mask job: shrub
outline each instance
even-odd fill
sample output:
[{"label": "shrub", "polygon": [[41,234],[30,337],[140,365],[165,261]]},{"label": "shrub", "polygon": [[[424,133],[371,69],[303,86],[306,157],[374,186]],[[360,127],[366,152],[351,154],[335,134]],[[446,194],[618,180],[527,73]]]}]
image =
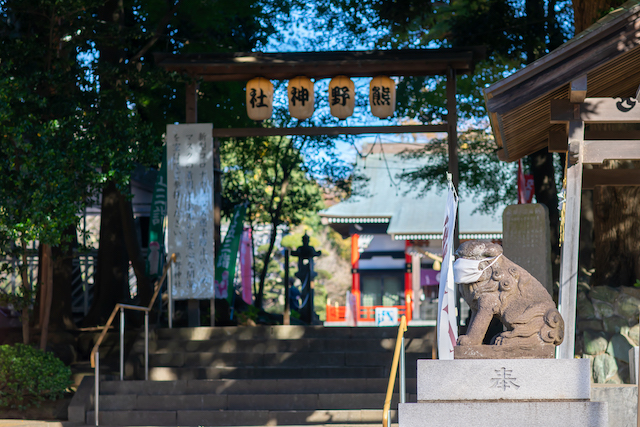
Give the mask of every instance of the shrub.
[{"label": "shrub", "polygon": [[13,408],[23,410],[46,399],[55,400],[61,398],[71,383],[71,371],[62,361],[55,357],[52,353],[48,353],[24,344],[17,344],[13,345],[0,345],[0,407]]}]

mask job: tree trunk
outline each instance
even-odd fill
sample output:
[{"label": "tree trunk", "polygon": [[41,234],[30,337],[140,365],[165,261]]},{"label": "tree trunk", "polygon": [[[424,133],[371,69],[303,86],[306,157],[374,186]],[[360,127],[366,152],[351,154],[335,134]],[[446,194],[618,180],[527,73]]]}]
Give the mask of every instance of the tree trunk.
[{"label": "tree trunk", "polygon": [[21,315],[23,339],[23,344],[29,344],[30,339],[29,308],[31,301],[31,285],[29,281],[27,270],[27,256],[26,252],[27,248],[26,242],[22,239],[21,244],[21,258],[22,264],[20,270],[21,275],[24,299],[23,300],[23,305]]},{"label": "tree trunk", "polygon": [[547,32],[545,28],[545,7],[544,2],[537,0],[525,0],[526,20],[526,25],[525,36],[527,40],[526,47],[527,63],[531,63],[538,59],[546,53],[545,50]]},{"label": "tree trunk", "polygon": [[640,187],[609,187],[597,186],[594,191],[595,243],[595,272],[592,279],[592,285],[603,285],[615,287],[622,286],[632,286],[640,277],[640,215]]},{"label": "tree trunk", "polygon": [[129,299],[128,293],[124,293],[128,287],[128,256],[123,237],[123,229],[120,210],[120,195],[114,183],[110,181],[103,191],[102,196],[100,235],[98,254],[98,260],[95,277],[94,294],[92,306],[83,323],[86,326],[94,326],[104,324],[114,307],[116,303],[125,301]]},{"label": "tree trunk", "polygon": [[529,160],[530,170],[533,175],[534,179],[535,196],[538,203],[543,204],[548,208],[549,213],[553,279],[554,282],[559,279],[559,263],[560,259],[559,240],[559,218],[557,190],[555,180],[555,172],[553,162],[553,155],[545,148],[529,156]]},{"label": "tree trunk", "polygon": [[264,289],[268,267],[272,252],[274,247],[277,234],[277,226],[279,223],[283,204],[287,193],[289,181],[289,176],[292,170],[284,171],[285,175],[280,189],[279,200],[275,211],[271,216],[272,229],[270,239],[269,247],[265,255],[263,268],[260,275],[259,287],[254,304],[257,308],[262,308]]},{"label": "tree trunk", "polygon": [[594,244],[594,223],[593,190],[582,190],[580,217],[579,250],[579,267],[581,271],[589,271],[593,268]]},{"label": "tree trunk", "polygon": [[48,337],[49,321],[51,309],[52,295],[53,290],[52,287],[53,265],[51,253],[51,246],[47,244],[42,244],[42,258],[41,262],[42,266],[42,281],[40,284],[41,292],[40,329],[41,327],[40,342],[40,349],[45,351]]},{"label": "tree trunk", "polygon": [[615,8],[623,4],[625,0],[573,0],[575,34],[578,34],[596,22],[601,17],[610,11],[610,9]]},{"label": "tree trunk", "polygon": [[146,275],[145,262],[144,258],[142,254],[141,244],[138,237],[138,233],[135,224],[131,201],[126,198],[125,196],[118,192],[121,221],[123,229],[123,237],[132,266],[136,276],[138,295],[141,304],[146,305],[150,302],[153,292],[152,286],[150,278]]},{"label": "tree trunk", "polygon": [[[602,285],[615,287],[622,286],[632,286],[640,277],[640,247],[638,243],[640,239],[640,187],[609,187],[597,186],[593,191],[593,204],[594,262],[595,271],[591,279],[591,285]],[[591,124],[589,129],[601,131],[615,131],[638,130],[639,124],[610,124]],[[624,161],[607,161],[600,165],[595,165],[591,167],[605,169],[640,168],[640,162]]]},{"label": "tree trunk", "polygon": [[53,287],[50,323],[49,325],[51,330],[70,329],[77,329],[73,319],[72,304],[73,265],[74,257],[74,250],[77,246],[76,226],[70,226],[65,231],[63,241],[67,242],[58,246],[52,247],[53,273]]}]

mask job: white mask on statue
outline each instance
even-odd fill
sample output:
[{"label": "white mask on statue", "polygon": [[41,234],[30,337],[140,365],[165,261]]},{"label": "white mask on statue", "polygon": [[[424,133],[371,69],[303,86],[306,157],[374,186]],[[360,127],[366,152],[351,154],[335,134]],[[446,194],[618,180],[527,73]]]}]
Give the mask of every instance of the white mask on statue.
[{"label": "white mask on statue", "polygon": [[467,284],[476,282],[486,270],[494,264],[502,254],[496,256],[490,264],[481,270],[479,266],[482,262],[493,259],[491,258],[487,258],[480,260],[474,260],[463,258],[457,259],[453,264],[454,283],[459,284]]}]

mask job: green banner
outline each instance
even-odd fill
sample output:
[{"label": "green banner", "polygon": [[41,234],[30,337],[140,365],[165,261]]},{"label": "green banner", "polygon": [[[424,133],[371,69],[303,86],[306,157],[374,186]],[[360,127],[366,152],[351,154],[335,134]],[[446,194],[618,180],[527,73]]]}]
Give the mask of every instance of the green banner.
[{"label": "green banner", "polygon": [[230,222],[228,230],[223,242],[217,259],[215,265],[215,278],[214,282],[216,299],[226,299],[232,307],[234,293],[234,281],[236,265],[236,261],[240,242],[243,231],[243,226],[246,209],[246,204],[243,204],[235,206],[233,215]]},{"label": "green banner", "polygon": [[[162,271],[164,259],[164,219],[167,213],[167,173],[166,162],[163,161],[157,176],[152,198],[149,227],[149,243],[146,267],[146,273],[153,279],[160,275]],[[164,150],[163,159],[166,159],[166,144]]]}]

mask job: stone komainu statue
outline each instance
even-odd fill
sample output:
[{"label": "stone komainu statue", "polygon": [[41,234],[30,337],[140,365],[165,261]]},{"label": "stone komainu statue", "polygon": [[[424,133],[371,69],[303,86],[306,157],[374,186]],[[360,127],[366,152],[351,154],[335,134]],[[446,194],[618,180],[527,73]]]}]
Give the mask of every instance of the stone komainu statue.
[{"label": "stone komainu statue", "polygon": [[492,317],[498,317],[507,330],[493,338],[491,343],[495,345],[505,345],[526,346],[548,344],[558,345],[563,341],[564,331],[564,322],[551,297],[543,285],[524,269],[506,258],[500,245],[475,241],[462,243],[456,252],[456,261],[454,265],[454,277],[461,288],[461,293],[471,309],[471,317],[466,334],[459,337],[458,346],[481,345]]}]

